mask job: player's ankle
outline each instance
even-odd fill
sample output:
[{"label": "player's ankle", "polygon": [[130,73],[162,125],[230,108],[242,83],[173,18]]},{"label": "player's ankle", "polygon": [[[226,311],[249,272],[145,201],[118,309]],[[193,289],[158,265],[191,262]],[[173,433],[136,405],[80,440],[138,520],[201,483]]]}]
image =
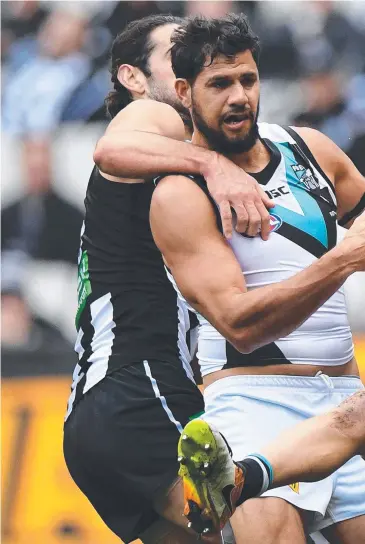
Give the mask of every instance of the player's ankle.
[{"label": "player's ankle", "polygon": [[244,485],[240,496],[235,505],[238,506],[248,499],[260,496],[262,494],[270,488],[273,480],[273,470],[269,461],[264,457],[258,454],[253,454],[246,457],[241,461],[236,463],[237,466],[241,468],[244,474]]}]

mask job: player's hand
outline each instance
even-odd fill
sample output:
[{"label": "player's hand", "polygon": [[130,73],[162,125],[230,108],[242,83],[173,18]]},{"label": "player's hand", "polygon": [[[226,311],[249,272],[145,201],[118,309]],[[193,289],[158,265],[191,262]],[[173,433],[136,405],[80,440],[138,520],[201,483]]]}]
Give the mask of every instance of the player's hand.
[{"label": "player's hand", "polygon": [[270,216],[268,210],[276,205],[273,202],[266,194],[254,178],[248,174],[228,159],[219,154],[215,154],[216,159],[209,165],[203,174],[206,180],[208,188],[219,208],[221,217],[224,234],[228,240],[232,235],[233,226],[232,217],[232,209],[234,209],[236,216],[236,223],[235,228],[237,232],[253,237],[260,233],[263,240],[267,240],[270,233]]},{"label": "player's hand", "polygon": [[354,264],[356,270],[361,271],[365,271],[365,212],[363,212],[354,222],[353,224],[347,232],[341,244],[345,245],[345,247],[350,253],[350,257]]}]

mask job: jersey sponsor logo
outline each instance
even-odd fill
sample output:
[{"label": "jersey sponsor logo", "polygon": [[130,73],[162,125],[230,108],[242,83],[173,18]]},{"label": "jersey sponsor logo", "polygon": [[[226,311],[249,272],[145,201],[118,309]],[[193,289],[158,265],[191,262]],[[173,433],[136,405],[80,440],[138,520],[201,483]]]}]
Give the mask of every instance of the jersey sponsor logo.
[{"label": "jersey sponsor logo", "polygon": [[270,232],[274,232],[278,230],[281,227],[282,223],[282,219],[276,214],[270,214]]},{"label": "jersey sponsor logo", "polygon": [[289,484],[289,486],[292,490],[293,491],[298,494],[299,494],[299,482],[291,484]]},{"label": "jersey sponsor logo", "polygon": [[282,185],[282,186],[269,190],[267,190],[265,191],[268,196],[272,199],[274,198],[278,198],[283,195],[290,194],[290,191],[287,185]]}]

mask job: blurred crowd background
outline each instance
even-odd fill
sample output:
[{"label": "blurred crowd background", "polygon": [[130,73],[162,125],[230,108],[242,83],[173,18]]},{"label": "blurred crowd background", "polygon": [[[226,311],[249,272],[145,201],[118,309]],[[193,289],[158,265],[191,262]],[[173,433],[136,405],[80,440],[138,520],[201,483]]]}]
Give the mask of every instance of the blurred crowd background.
[{"label": "blurred crowd background", "polygon": [[[83,208],[83,197],[92,165],[92,150],[106,123],[103,101],[110,87],[108,64],[110,46],[114,36],[130,21],[152,13],[169,12],[179,15],[198,13],[214,16],[237,10],[247,13],[254,29],[261,38],[263,49],[260,68],[262,83],[261,119],[270,122],[313,126],[328,134],[350,157],[365,175],[365,2],[303,2],[159,1],[115,2],[111,1],[77,2],[42,2],[29,0],[2,2],[2,208],[2,337],[3,349],[32,351],[41,349],[69,350],[75,335],[73,321],[76,303],[75,266]],[[356,280],[349,296],[352,322],[356,330],[365,330],[363,309]]]},{"label": "blurred crowd background", "polygon": [[[2,361],[4,376],[49,375],[70,372],[75,362],[73,351],[77,282],[76,264],[83,211],[83,200],[92,165],[93,149],[107,122],[103,101],[110,88],[108,58],[112,39],[129,21],[154,13],[221,15],[231,11],[244,11],[260,37],[263,49],[260,68],[262,84],[261,120],[274,123],[312,126],[328,134],[349,156],[365,176],[365,2],[297,1],[292,2],[236,1],[69,1],[1,1],[2,152],[2,279],[1,294],[2,316]],[[352,277],[346,286],[351,323],[358,339],[365,338],[365,273]],[[67,523],[63,528],[65,535],[74,534]],[[31,539],[26,542],[43,542]]]}]

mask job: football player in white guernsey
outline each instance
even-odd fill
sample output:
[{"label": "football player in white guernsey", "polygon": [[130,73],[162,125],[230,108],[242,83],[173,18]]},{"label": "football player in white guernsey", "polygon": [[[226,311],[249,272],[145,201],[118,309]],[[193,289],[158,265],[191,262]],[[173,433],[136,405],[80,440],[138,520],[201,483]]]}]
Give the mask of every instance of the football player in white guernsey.
[{"label": "football player in white guernsey", "polygon": [[[194,125],[193,144],[224,153],[239,166],[254,175],[276,203],[272,218],[272,233],[268,242],[234,233],[229,243],[222,236],[216,204],[209,196],[204,180],[198,176],[168,176],[160,180],[152,198],[151,225],[155,240],[163,255],[172,281],[198,314],[200,322],[198,355],[205,386],[206,420],[222,432],[233,450],[233,459],[239,461],[253,451],[259,451],[282,431],[309,417],[323,413],[363,387],[359,378],[347,316],[342,285],[353,272],[365,270],[365,199],[365,180],[345,154],[325,136],[311,129],[286,129],[277,125],[257,124],[259,103],[258,42],[243,15],[231,15],[219,20],[193,19],[173,36],[172,63],[176,78],[176,90],[183,104],[190,109]],[[306,534],[334,525],[335,542],[365,544],[365,461],[355,456],[333,475],[316,484],[306,483],[269,490],[263,498],[250,500],[240,506],[231,521],[237,543],[306,543]],[[187,510],[199,499],[202,507],[210,508],[202,493],[186,478]],[[344,240],[337,245],[336,219],[348,228],[357,217]]]}]

